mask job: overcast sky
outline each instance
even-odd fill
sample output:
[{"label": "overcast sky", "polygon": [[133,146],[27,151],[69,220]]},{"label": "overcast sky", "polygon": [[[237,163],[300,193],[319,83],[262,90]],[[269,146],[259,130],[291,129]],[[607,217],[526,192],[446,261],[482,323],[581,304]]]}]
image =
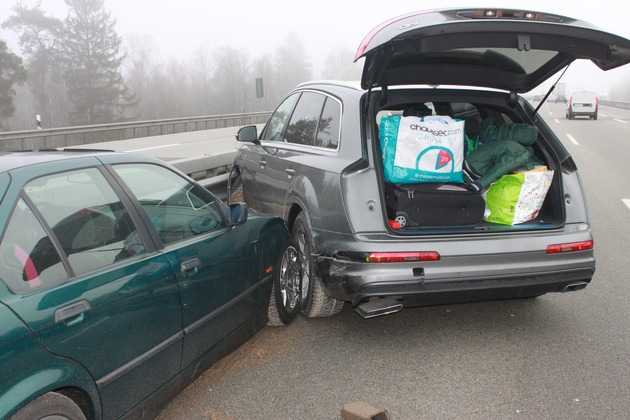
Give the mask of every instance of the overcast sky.
[{"label": "overcast sky", "polygon": [[[233,1],[215,0],[105,0],[106,6],[117,20],[119,33],[125,37],[136,35],[150,35],[159,47],[160,56],[185,60],[202,46],[210,48],[228,45],[247,51],[253,56],[272,51],[287,34],[293,32],[299,34],[311,56],[316,76],[323,57],[331,47],[342,45],[354,51],[362,38],[372,27],[391,17],[411,11],[434,8],[484,6],[489,3],[467,3],[444,0],[440,1],[429,0],[363,1],[350,0],[284,1],[240,0]],[[575,1],[557,0],[494,0],[493,6],[545,11],[564,15],[588,21],[604,29],[630,38],[630,1],[624,0]],[[566,76],[571,90],[583,88],[594,89],[605,92],[610,85],[621,78],[630,78],[630,68],[603,73],[590,63],[580,63],[570,69]],[[41,0],[43,8],[59,18],[65,16],[64,0]],[[0,0],[0,21],[4,20],[10,13],[15,0]],[[2,35],[15,48],[14,38],[5,31]]]}]

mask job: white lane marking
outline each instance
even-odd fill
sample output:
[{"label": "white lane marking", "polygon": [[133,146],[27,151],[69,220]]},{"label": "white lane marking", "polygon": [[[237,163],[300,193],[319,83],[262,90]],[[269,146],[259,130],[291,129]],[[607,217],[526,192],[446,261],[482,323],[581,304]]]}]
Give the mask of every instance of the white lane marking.
[{"label": "white lane marking", "polygon": [[555,118],[554,121],[555,123],[560,124],[560,123],[559,119]]},{"label": "white lane marking", "polygon": [[606,114],[601,112],[598,114],[604,117],[608,117],[608,114]]},{"label": "white lane marking", "polygon": [[614,121],[621,123],[626,124],[629,122],[624,120],[618,119],[615,118]]},{"label": "white lane marking", "polygon": [[134,149],[130,149],[126,151],[128,152],[136,152],[143,151],[154,150],[159,149],[173,147],[181,145],[178,143],[174,144],[171,144],[155,146],[142,148]]},{"label": "white lane marking", "polygon": [[628,208],[629,210],[630,208],[630,199],[623,199],[621,200]]},{"label": "white lane marking", "polygon": [[570,134],[567,133],[566,135],[569,140],[575,145],[578,146],[580,145],[576,139]]}]

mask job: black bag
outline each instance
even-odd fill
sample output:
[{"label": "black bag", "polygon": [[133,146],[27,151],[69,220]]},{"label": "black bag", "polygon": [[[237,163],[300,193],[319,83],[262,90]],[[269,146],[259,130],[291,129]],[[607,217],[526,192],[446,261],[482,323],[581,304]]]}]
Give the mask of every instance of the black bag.
[{"label": "black bag", "polygon": [[483,221],[485,202],[480,192],[470,190],[461,184],[424,184],[400,185],[386,184],[385,193],[388,216],[399,224],[400,228],[411,227],[438,227],[475,225]]}]

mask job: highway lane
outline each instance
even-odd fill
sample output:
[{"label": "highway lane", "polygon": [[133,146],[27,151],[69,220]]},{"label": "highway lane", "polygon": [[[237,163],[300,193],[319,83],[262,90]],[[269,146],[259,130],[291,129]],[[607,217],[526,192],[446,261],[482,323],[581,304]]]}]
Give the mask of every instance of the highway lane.
[{"label": "highway lane", "polygon": [[106,142],[76,146],[76,148],[94,148],[130,152],[137,152],[167,161],[217,155],[234,151],[236,146],[235,135],[239,127],[230,127],[226,128],[205,130],[139,138],[118,141]]},{"label": "highway lane", "polygon": [[159,419],[334,419],[345,401],[364,400],[389,409],[395,419],[519,419],[542,418],[565,419],[628,418],[630,409],[630,208],[624,200],[630,200],[630,123],[630,111],[602,107],[599,121],[565,120],[563,104],[552,104],[543,108],[542,115],[566,145],[578,165],[587,194],[596,241],[597,271],[592,283],[586,290],[569,294],[552,294],[530,301],[493,302],[408,309],[396,315],[368,321],[360,319],[348,308],[340,315],[331,319],[310,320],[300,319],[286,329],[266,328],[251,341],[207,371],[164,410]]}]

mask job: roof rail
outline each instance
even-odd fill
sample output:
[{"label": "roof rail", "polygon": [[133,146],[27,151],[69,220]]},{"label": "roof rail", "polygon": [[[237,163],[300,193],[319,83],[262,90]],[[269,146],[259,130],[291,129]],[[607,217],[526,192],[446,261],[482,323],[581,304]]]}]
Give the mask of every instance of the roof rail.
[{"label": "roof rail", "polygon": [[360,86],[360,82],[356,81],[351,81],[329,80],[315,80],[299,83],[296,88],[300,88],[308,86],[317,85],[330,85],[339,87],[343,87],[355,90],[364,90]]},{"label": "roof rail", "polygon": [[68,152],[89,152],[93,153],[106,152],[115,152],[117,151],[111,149],[93,148],[61,148],[63,149],[58,149],[59,151]]}]

